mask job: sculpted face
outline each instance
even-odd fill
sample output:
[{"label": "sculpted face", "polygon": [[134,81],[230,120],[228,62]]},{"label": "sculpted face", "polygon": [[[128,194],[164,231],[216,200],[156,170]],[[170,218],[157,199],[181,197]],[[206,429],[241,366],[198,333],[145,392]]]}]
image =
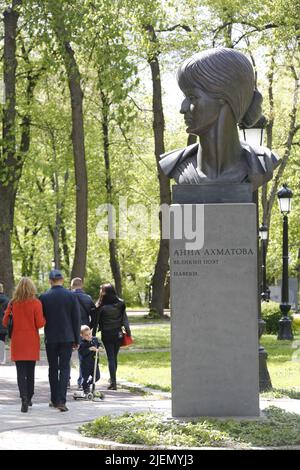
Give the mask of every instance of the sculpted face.
[{"label": "sculpted face", "polygon": [[219,116],[222,105],[225,103],[221,100],[210,97],[200,89],[195,87],[182,89],[185,97],[181,105],[180,113],[184,115],[184,120],[187,126],[186,132],[190,134],[194,134],[199,136],[205,133],[217,120]]}]

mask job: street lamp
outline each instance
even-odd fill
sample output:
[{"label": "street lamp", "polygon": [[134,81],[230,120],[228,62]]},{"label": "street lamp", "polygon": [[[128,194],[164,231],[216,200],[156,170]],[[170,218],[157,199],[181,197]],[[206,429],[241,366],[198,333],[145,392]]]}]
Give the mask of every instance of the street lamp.
[{"label": "street lamp", "polygon": [[267,121],[265,117],[266,116],[262,116],[253,127],[249,128],[242,124],[239,124],[240,134],[244,141],[245,141],[251,146],[255,147],[262,146],[263,143],[264,131]]},{"label": "street lamp", "polygon": [[279,190],[277,194],[280,211],[283,215],[283,234],[282,257],[282,276],[281,299],[280,309],[283,317],[279,321],[279,327],[278,340],[293,340],[292,327],[292,321],[288,315],[291,307],[289,303],[289,282],[288,263],[289,259],[288,248],[288,215],[291,210],[291,206],[293,193],[288,187],[286,183]]},{"label": "street lamp", "polygon": [[[263,116],[252,128],[248,128],[241,124],[239,124],[240,134],[241,139],[247,142],[250,146],[257,147],[263,144],[264,129],[267,122],[266,118]],[[268,353],[260,343],[259,346],[259,388],[261,393],[272,389],[272,385],[267,366],[267,361]],[[260,281],[258,281],[257,290],[258,314],[258,327],[259,339],[260,339],[265,330],[265,322],[261,316],[261,308]],[[258,233],[259,219],[258,191],[256,190],[253,194],[253,201],[256,205],[257,218],[256,223],[257,231]],[[260,265],[259,258],[259,248],[257,250],[257,262],[258,270]],[[258,271],[258,279],[260,279],[260,272]],[[257,248],[258,248],[258,238],[257,240]]]},{"label": "street lamp", "polygon": [[261,300],[264,301],[269,302],[270,298],[270,291],[267,285],[266,274],[266,252],[268,236],[268,228],[266,225],[262,224],[259,229],[259,234],[261,241],[262,257],[261,272],[262,276],[261,293]]}]

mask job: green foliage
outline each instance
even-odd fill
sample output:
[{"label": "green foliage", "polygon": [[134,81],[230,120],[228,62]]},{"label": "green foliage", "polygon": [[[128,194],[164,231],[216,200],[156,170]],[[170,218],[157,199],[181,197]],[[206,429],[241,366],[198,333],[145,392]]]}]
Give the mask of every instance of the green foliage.
[{"label": "green foliage", "polygon": [[156,445],[186,447],[198,447],[203,446],[218,447],[243,448],[251,446],[275,446],[298,445],[300,441],[300,418],[299,414],[288,413],[276,407],[269,407],[265,412],[266,420],[222,420],[202,418],[195,421],[189,421],[167,420],[162,414],[148,413],[126,413],[120,416],[108,416],[102,417],[80,427],[79,431],[85,436],[102,438],[128,444],[140,444],[152,446]]},{"label": "green foliage", "polygon": [[266,323],[266,328],[265,333],[268,334],[277,334],[279,329],[279,321],[282,316],[279,305],[278,303],[270,301],[271,302],[263,302],[262,305],[262,318]]},{"label": "green foliage", "polygon": [[[274,117],[273,147],[282,158],[286,149],[294,85],[291,65],[299,76],[299,37],[298,0],[271,0],[246,2],[242,0],[185,0],[181,2],[159,0],[77,1],[49,0],[41,2],[29,0],[20,6],[20,26],[17,38],[17,68],[16,149],[20,148],[22,118],[28,112],[31,124],[31,143],[29,152],[25,157],[16,200],[14,231],[12,237],[15,278],[29,274],[42,290],[47,287],[47,275],[54,257],[54,230],[59,230],[59,251],[60,263],[68,281],[72,265],[75,241],[75,199],[76,191],[71,142],[71,115],[68,84],[56,32],[62,18],[80,70],[84,97],[85,142],[89,187],[89,215],[88,228],[89,242],[86,287],[93,297],[98,297],[98,287],[102,281],[112,281],[107,240],[97,236],[96,228],[100,218],[96,209],[107,201],[102,128],[104,111],[108,111],[112,189],[114,206],[118,208],[119,196],[127,198],[129,205],[138,204],[150,205],[159,202],[159,193],[153,143],[152,114],[152,93],[148,58],[158,53],[162,75],[164,109],[166,118],[165,139],[166,151],[184,146],[187,138],[179,112],[180,92],[173,81],[178,64],[194,53],[209,47],[230,44],[251,55],[256,63],[259,87],[264,93],[264,111],[268,118]],[[142,235],[138,238],[118,239],[118,250],[125,299],[128,305],[148,305],[149,283],[157,257],[158,241]],[[298,252],[300,231],[299,176],[299,109],[296,113],[296,131],[288,162],[281,180],[286,180],[294,191],[294,204],[290,217],[290,275],[297,276],[299,265]],[[269,280],[281,278],[282,220],[275,203],[272,213],[267,265]],[[271,304],[264,304],[267,332],[277,332],[276,311],[269,311]],[[270,109],[268,69],[274,59],[274,109]],[[32,100],[28,102],[26,92],[29,72],[38,77]],[[1,152],[0,187],[14,177],[4,162]],[[150,41],[146,25],[153,25],[158,41]],[[108,110],[100,95],[101,89],[109,103]],[[128,217],[134,219],[134,210]],[[1,115],[5,105],[0,105]]]},{"label": "green foliage", "polygon": [[89,294],[95,302],[99,297],[100,285],[101,285],[106,282],[102,279],[99,279],[99,274],[97,273],[90,272],[86,278],[85,277],[84,286],[85,292]]},{"label": "green foliage", "polygon": [[289,389],[283,388],[273,388],[272,391],[265,392],[261,394],[261,397],[267,399],[288,398],[300,400],[300,391],[294,388]]}]

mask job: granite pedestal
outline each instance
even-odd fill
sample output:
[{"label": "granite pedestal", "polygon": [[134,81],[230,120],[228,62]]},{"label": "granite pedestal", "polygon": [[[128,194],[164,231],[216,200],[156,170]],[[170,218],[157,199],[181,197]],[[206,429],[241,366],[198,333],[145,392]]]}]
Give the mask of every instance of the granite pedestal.
[{"label": "granite pedestal", "polygon": [[[204,246],[199,249],[186,249],[186,243],[192,243],[184,237],[170,240],[172,331],[172,415],[179,417],[216,416],[259,416],[259,382],[257,305],[257,256],[256,205],[250,202],[234,203],[204,203],[203,219],[204,223]],[[179,204],[184,214],[188,204]],[[199,219],[197,230],[202,230]]]}]

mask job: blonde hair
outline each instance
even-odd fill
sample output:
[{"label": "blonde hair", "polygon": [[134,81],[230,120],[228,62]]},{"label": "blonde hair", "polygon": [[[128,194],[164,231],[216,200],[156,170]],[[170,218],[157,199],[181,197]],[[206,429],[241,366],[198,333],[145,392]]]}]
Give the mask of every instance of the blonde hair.
[{"label": "blonde hair", "polygon": [[14,302],[19,302],[27,300],[36,298],[36,292],[37,294],[36,288],[33,282],[30,278],[26,277],[22,277],[15,289],[14,294],[12,300]]},{"label": "blonde hair", "polygon": [[0,283],[0,293],[4,293],[4,287],[2,283]]},{"label": "blonde hair", "polygon": [[80,334],[83,335],[83,333],[88,332],[86,331],[90,331],[90,329],[88,325],[82,325],[80,330]]}]

